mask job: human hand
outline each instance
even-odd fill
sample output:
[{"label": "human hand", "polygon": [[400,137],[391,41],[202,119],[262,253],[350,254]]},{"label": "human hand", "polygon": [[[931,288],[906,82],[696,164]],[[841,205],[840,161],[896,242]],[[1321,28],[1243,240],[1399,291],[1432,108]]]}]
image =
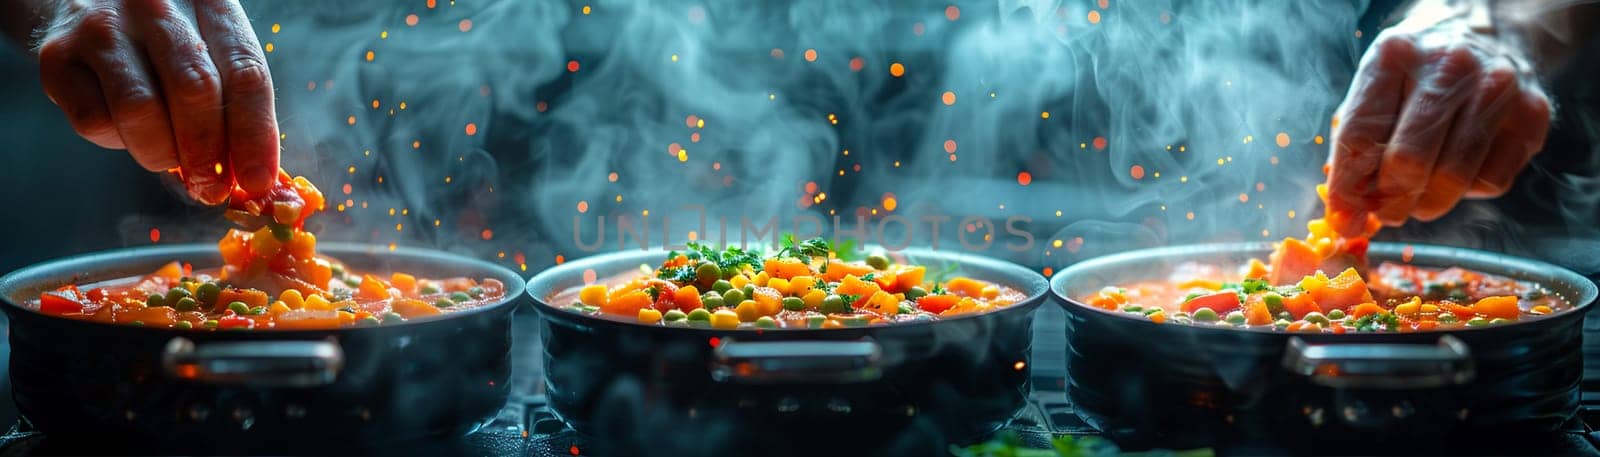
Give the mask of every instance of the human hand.
[{"label": "human hand", "polygon": [[1371,218],[1393,227],[1411,218],[1429,222],[1444,215],[1464,198],[1489,198],[1504,195],[1519,172],[1542,147],[1551,118],[1551,102],[1525,69],[1530,68],[1518,50],[1457,22],[1445,22],[1422,28],[1393,28],[1382,33],[1365,56],[1334,121],[1329,176],[1328,221],[1344,236],[1370,236]]},{"label": "human hand", "polygon": [[226,201],[236,184],[251,194],[267,192],[278,174],[279,135],[275,118],[272,82],[263,53],[240,4],[234,0],[68,0],[49,19],[38,48],[42,83],[48,97],[63,110],[77,134],[104,148],[126,149],[141,166],[155,172],[177,168],[191,197],[207,205]]}]

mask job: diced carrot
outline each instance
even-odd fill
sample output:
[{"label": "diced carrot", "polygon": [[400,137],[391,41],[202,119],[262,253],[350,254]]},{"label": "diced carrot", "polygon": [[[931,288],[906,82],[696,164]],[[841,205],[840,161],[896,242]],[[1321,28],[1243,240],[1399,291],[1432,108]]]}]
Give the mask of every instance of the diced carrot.
[{"label": "diced carrot", "polygon": [[1269,273],[1268,266],[1258,259],[1253,258],[1248,261],[1248,268],[1245,277],[1252,279],[1263,279],[1267,277]]},{"label": "diced carrot", "polygon": [[[275,317],[275,328],[289,330],[300,329],[324,329],[337,328],[343,323],[339,311],[327,310],[292,310]],[[405,314],[397,310],[396,313]]]},{"label": "diced carrot", "polygon": [[774,315],[783,310],[781,302],[782,295],[776,289],[769,287],[755,287],[755,292],[751,299],[757,302],[758,308],[762,315]]},{"label": "diced carrot", "polygon": [[831,259],[826,263],[826,270],[819,275],[826,281],[839,281],[847,275],[863,276],[877,271],[871,267],[860,263],[849,263]]},{"label": "diced carrot", "polygon": [[355,296],[360,299],[367,300],[381,300],[390,298],[387,284],[381,279],[367,273],[363,278],[359,285]]},{"label": "diced carrot", "polygon": [[835,293],[842,295],[854,295],[865,298],[870,296],[881,289],[876,283],[862,280],[854,275],[847,275],[840,281],[840,285],[835,289]]},{"label": "diced carrot", "polygon": [[897,281],[897,273],[893,270],[875,272],[873,281],[878,285],[880,289],[893,293],[897,293],[899,291],[894,291]]},{"label": "diced carrot", "polygon": [[1353,317],[1358,319],[1367,315],[1372,314],[1385,312],[1386,310],[1375,303],[1368,302],[1359,304],[1350,309],[1349,314]]},{"label": "diced carrot", "polygon": [[872,295],[867,304],[867,307],[883,315],[892,315],[898,312],[899,301],[891,294],[880,290]]},{"label": "diced carrot", "polygon": [[972,297],[983,297],[983,288],[988,285],[984,282],[964,277],[956,277],[947,281],[945,285],[946,289],[957,295]]},{"label": "diced carrot", "polygon": [[164,265],[153,274],[153,276],[164,278],[169,280],[176,281],[183,276],[183,272],[181,264],[177,260]]},{"label": "diced carrot", "polygon": [[302,231],[295,231],[292,237],[287,244],[287,248],[290,254],[296,258],[305,259],[313,257],[315,253],[316,238],[313,233]]},{"label": "diced carrot", "polygon": [[283,248],[284,242],[279,240],[272,232],[270,227],[263,226],[254,232],[250,237],[248,245],[252,255],[260,258],[264,258],[274,256],[278,254],[279,250]]},{"label": "diced carrot", "polygon": [[1326,286],[1311,293],[1318,307],[1323,310],[1346,309],[1359,304],[1373,302],[1373,298],[1370,290],[1354,268],[1348,268],[1336,277],[1330,279]]},{"label": "diced carrot", "polygon": [[926,270],[925,266],[913,266],[911,267],[904,267],[899,270],[895,276],[896,281],[894,286],[886,289],[893,293],[902,293],[921,285],[924,279]]},{"label": "diced carrot", "polygon": [[1192,313],[1201,308],[1209,308],[1219,314],[1224,314],[1240,308],[1241,304],[1239,300],[1238,294],[1230,290],[1227,290],[1197,297],[1182,303],[1181,310]]},{"label": "diced carrot", "polygon": [[1289,311],[1293,317],[1297,319],[1302,318],[1310,312],[1322,312],[1323,310],[1316,302],[1309,293],[1301,293],[1290,296],[1283,297],[1283,305],[1286,311]]},{"label": "diced carrot", "polygon": [[417,281],[415,277],[406,273],[396,272],[391,275],[390,283],[396,288],[400,290],[403,294],[412,295],[417,293]]},{"label": "diced carrot", "polygon": [[116,316],[117,321],[123,323],[137,321],[141,322],[148,326],[161,327],[167,327],[172,325],[175,321],[176,310],[171,307],[160,306],[162,307],[150,307],[135,309],[126,309]]},{"label": "diced carrot", "polygon": [[930,295],[917,298],[917,306],[921,309],[933,313],[941,313],[955,306],[961,298],[954,295]]},{"label": "diced carrot", "polygon": [[1219,290],[1222,286],[1222,282],[1214,279],[1196,278],[1183,281],[1176,284],[1176,288],[1181,290],[1194,289],[1199,288],[1209,290]]},{"label": "diced carrot", "polygon": [[702,307],[701,298],[697,288],[691,284],[678,289],[674,294],[674,302],[678,309],[685,311],[691,311]]},{"label": "diced carrot", "polygon": [[1148,319],[1157,324],[1163,324],[1166,320],[1166,314],[1162,311],[1157,311],[1157,312],[1147,315]]},{"label": "diced carrot", "polygon": [[242,302],[252,308],[259,306],[265,306],[269,304],[269,297],[267,293],[263,291],[254,289],[248,289],[226,288],[219,293],[215,309],[219,311],[227,308],[229,303],[236,301]]},{"label": "diced carrot", "polygon": [[1284,329],[1288,332],[1297,332],[1302,330],[1306,326],[1307,322],[1303,321],[1296,321],[1291,323]]},{"label": "diced carrot", "polygon": [[392,305],[392,310],[396,313],[407,319],[436,315],[442,312],[435,306],[421,300],[413,299],[398,299]]},{"label": "diced carrot", "polygon": [[1517,320],[1520,316],[1521,311],[1518,305],[1518,298],[1514,296],[1491,296],[1478,300],[1472,307],[1473,311],[1486,317],[1491,318],[1503,318],[1511,320]]},{"label": "diced carrot", "polygon": [[601,307],[607,303],[608,299],[608,291],[606,286],[602,284],[593,284],[583,287],[579,292],[579,302],[587,305]]},{"label": "diced carrot", "polygon": [[606,313],[624,316],[636,316],[639,309],[651,306],[650,296],[646,293],[640,290],[632,290],[619,295],[615,295],[610,298],[607,303],[601,306],[601,310]]},{"label": "diced carrot", "polygon": [[1269,257],[1271,263],[1269,267],[1268,281],[1273,284],[1283,284],[1315,273],[1321,262],[1321,256],[1316,253],[1313,247],[1298,239],[1292,238],[1285,238]]},{"label": "diced carrot", "polygon": [[1274,319],[1273,315],[1266,305],[1258,301],[1253,301],[1245,310],[1246,319],[1249,325],[1263,325],[1272,323]]},{"label": "diced carrot", "polygon": [[1095,294],[1088,299],[1088,304],[1095,307],[1114,311],[1127,302],[1126,297],[1119,291],[1113,288],[1105,288]]},{"label": "diced carrot", "polygon": [[788,279],[798,276],[811,275],[812,272],[808,264],[797,259],[785,258],[769,258],[764,261],[762,266],[764,271],[768,273],[770,277]]},{"label": "diced carrot", "polygon": [[1427,331],[1435,329],[1437,326],[1437,321],[1431,320],[1424,320],[1416,323],[1414,327],[1416,331]]}]

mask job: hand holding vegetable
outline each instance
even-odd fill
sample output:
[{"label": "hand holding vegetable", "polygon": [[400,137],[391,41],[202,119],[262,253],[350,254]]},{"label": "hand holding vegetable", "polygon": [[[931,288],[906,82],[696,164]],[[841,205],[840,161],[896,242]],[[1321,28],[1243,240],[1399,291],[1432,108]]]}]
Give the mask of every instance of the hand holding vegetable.
[{"label": "hand holding vegetable", "polygon": [[1382,33],[1364,58],[1335,120],[1329,180],[1329,221],[1343,236],[1366,236],[1369,213],[1385,225],[1396,226],[1411,218],[1427,221],[1443,216],[1464,198],[1487,198],[1505,194],[1519,172],[1542,147],[1550,121],[1551,103],[1533,78],[1525,52],[1512,44],[1474,29],[1465,16],[1440,19],[1418,17]]},{"label": "hand holding vegetable", "polygon": [[279,137],[274,112],[273,88],[263,52],[237,0],[73,0],[56,3],[33,0],[9,0],[21,4],[34,3],[44,27],[37,51],[44,88],[50,99],[62,109],[79,135],[102,147],[127,150],[141,166],[153,172],[177,168],[191,197],[203,203],[216,204],[226,200],[237,185],[251,195],[268,192],[277,177]]}]

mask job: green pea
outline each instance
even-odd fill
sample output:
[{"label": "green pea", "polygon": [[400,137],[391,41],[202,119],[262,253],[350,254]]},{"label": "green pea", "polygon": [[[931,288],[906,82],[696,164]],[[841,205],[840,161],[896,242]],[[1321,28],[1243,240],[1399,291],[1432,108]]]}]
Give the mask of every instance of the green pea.
[{"label": "green pea", "polygon": [[481,287],[474,286],[476,287],[468,288],[467,292],[473,299],[480,298],[485,294],[485,290]]},{"label": "green pea", "polygon": [[723,279],[719,279],[713,283],[712,289],[716,292],[724,294],[733,287],[728,280]]},{"label": "green pea", "polygon": [[714,283],[720,280],[721,270],[716,264],[710,262],[700,263],[696,270],[696,282],[703,284]]},{"label": "green pea", "polygon": [[1232,311],[1225,316],[1225,321],[1231,324],[1238,325],[1245,324],[1247,320],[1245,315],[1239,311]]},{"label": "green pea", "polygon": [[797,297],[786,297],[781,300],[784,309],[794,311],[804,310],[805,304],[803,300]]},{"label": "green pea", "polygon": [[209,319],[205,321],[202,324],[204,328],[213,329],[217,328],[219,324],[218,320],[214,319]]},{"label": "green pea", "polygon": [[907,303],[902,302],[898,307],[897,312],[899,314],[912,314],[916,312],[917,308]]},{"label": "green pea", "polygon": [[361,279],[354,276],[343,278],[343,282],[348,286],[353,288],[358,287],[361,283]]},{"label": "green pea", "polygon": [[1206,307],[1202,307],[1193,312],[1193,320],[1201,322],[1213,322],[1219,319],[1218,314],[1210,308]]},{"label": "green pea", "polygon": [[823,299],[820,306],[820,311],[824,313],[844,313],[849,311],[849,307],[840,296],[831,294]]},{"label": "green pea", "polygon": [[1175,318],[1192,319],[1191,313],[1184,311],[1178,311],[1171,314],[1171,317]]},{"label": "green pea", "polygon": [[192,329],[193,325],[190,321],[179,321],[175,323],[175,328],[182,329]]},{"label": "green pea", "polygon": [[744,298],[749,299],[753,299],[755,292],[755,285],[751,284],[747,284],[747,285],[743,287]]},{"label": "green pea", "polygon": [[1489,325],[1499,325],[1506,324],[1512,322],[1511,320],[1503,318],[1495,318],[1489,321]]},{"label": "green pea", "polygon": [[1274,327],[1280,330],[1286,329],[1291,323],[1288,319],[1277,319],[1273,324]]},{"label": "green pea", "polygon": [[436,294],[442,291],[438,287],[432,284],[428,284],[421,287],[419,291],[420,295],[427,295]]},{"label": "green pea", "polygon": [[454,306],[455,302],[452,301],[448,298],[440,298],[434,302],[434,306],[438,308],[448,308]]},{"label": "green pea", "polygon": [[762,316],[756,320],[755,325],[760,328],[777,328],[777,324],[775,320],[769,316]]},{"label": "green pea", "polygon": [[1523,298],[1527,300],[1537,300],[1541,299],[1545,296],[1545,292],[1541,289],[1534,289],[1530,290],[1524,294]]},{"label": "green pea", "polygon": [[358,321],[358,326],[376,326],[382,323],[377,317],[371,316],[367,316]]},{"label": "green pea", "polygon": [[391,324],[403,322],[406,320],[402,315],[394,312],[385,312],[382,318],[382,322],[386,324]]},{"label": "green pea", "polygon": [[1474,317],[1466,322],[1466,326],[1478,327],[1490,325],[1490,321],[1481,317]]},{"label": "green pea", "polygon": [[346,275],[346,271],[342,264],[332,264],[331,267],[331,272],[334,277],[338,277],[342,278]]},{"label": "green pea", "polygon": [[710,312],[703,308],[698,308],[687,313],[686,317],[688,321],[695,322],[708,322],[711,316]]},{"label": "green pea", "polygon": [[1122,308],[1122,311],[1132,313],[1142,313],[1144,310],[1143,306],[1130,304],[1126,305]]},{"label": "green pea", "polygon": [[264,315],[267,311],[266,307],[262,306],[257,306],[249,309],[249,314],[254,315]]},{"label": "green pea", "polygon": [[450,299],[456,303],[460,303],[469,301],[473,299],[471,295],[466,292],[458,291],[450,294]]},{"label": "green pea", "polygon": [[141,321],[136,320],[129,323],[130,325],[135,326],[141,327],[145,326],[145,323]]},{"label": "green pea", "polygon": [[1457,290],[1453,290],[1449,293],[1448,298],[1450,300],[1459,303],[1466,303],[1470,300],[1465,291],[1459,290],[1458,288]]},{"label": "green pea", "polygon": [[352,313],[352,314],[356,312],[355,308],[348,306],[345,306],[337,308],[337,311],[342,311]]},{"label": "green pea", "polygon": [[827,320],[826,316],[820,315],[813,315],[806,318],[808,328],[820,328]]},{"label": "green pea", "polygon": [[150,294],[147,298],[146,303],[147,307],[159,307],[166,306],[164,295],[160,294]]},{"label": "green pea", "polygon": [[866,259],[867,264],[877,270],[885,270],[890,264],[890,260],[885,256],[878,254],[868,255]]},{"label": "green pea", "polygon": [[1147,316],[1158,312],[1162,312],[1163,309],[1159,307],[1149,307],[1151,308],[1146,308],[1141,311],[1142,314]]},{"label": "green pea", "polygon": [[1268,308],[1268,310],[1275,313],[1283,310],[1283,296],[1275,292],[1267,292],[1261,296],[1263,302]]},{"label": "green pea", "polygon": [[236,314],[241,315],[248,313],[250,309],[248,305],[241,301],[233,301],[228,304],[228,309],[232,311]]},{"label": "green pea", "polygon": [[680,310],[672,309],[663,314],[663,320],[667,322],[674,322],[684,320],[687,316],[687,314]]},{"label": "green pea", "polygon": [[196,301],[200,303],[210,305],[215,303],[222,289],[219,285],[213,282],[208,282],[200,285],[196,288],[195,295]]},{"label": "green pea", "polygon": [[735,306],[739,303],[743,302],[747,297],[745,293],[738,289],[729,289],[721,294],[724,303]]},{"label": "green pea", "polygon": [[1453,313],[1446,312],[1439,315],[1437,318],[1440,323],[1454,323],[1459,321],[1459,318]]},{"label": "green pea", "polygon": [[185,297],[178,300],[178,301],[173,307],[179,312],[193,311],[199,308],[199,304],[194,298]]},{"label": "green pea", "polygon": [[164,303],[171,305],[182,298],[188,297],[192,297],[192,293],[186,289],[181,287],[170,288],[165,297]]},{"label": "green pea", "polygon": [[279,242],[287,242],[291,240],[293,234],[291,229],[288,225],[273,223],[266,224],[273,235]]},{"label": "green pea", "polygon": [[1338,320],[1346,318],[1346,313],[1340,309],[1333,309],[1327,313],[1327,318],[1331,320]]},{"label": "green pea", "polygon": [[1319,312],[1312,311],[1306,314],[1302,319],[1307,322],[1326,325],[1330,323],[1330,321],[1328,317]]},{"label": "green pea", "polygon": [[904,293],[905,299],[914,301],[919,298],[928,295],[928,292],[920,286],[913,286]]},{"label": "green pea", "polygon": [[712,295],[708,297],[702,297],[702,305],[706,308],[719,308],[727,305],[724,297],[715,295]]},{"label": "green pea", "polygon": [[1285,320],[1292,319],[1293,317],[1291,313],[1287,311],[1276,312],[1276,317],[1280,319]]},{"label": "green pea", "polygon": [[848,327],[862,327],[868,325],[871,321],[865,316],[851,316],[840,319],[842,324]]}]

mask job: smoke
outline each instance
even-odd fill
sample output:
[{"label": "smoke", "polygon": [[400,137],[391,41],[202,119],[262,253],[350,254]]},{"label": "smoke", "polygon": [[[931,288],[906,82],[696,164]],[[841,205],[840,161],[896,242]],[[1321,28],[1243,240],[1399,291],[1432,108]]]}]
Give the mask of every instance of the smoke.
[{"label": "smoke", "polygon": [[[658,247],[667,238],[739,242],[739,218],[776,219],[784,232],[803,214],[852,227],[860,215],[868,226],[896,213],[911,219],[913,243],[953,245],[962,216],[1023,217],[1036,242],[1021,254],[1003,250],[1008,232],[998,229],[987,254],[1058,266],[1088,254],[1135,246],[1217,240],[1268,240],[1300,234],[1305,219],[1318,215],[1311,186],[1320,180],[1329,118],[1360,52],[1357,24],[1364,2],[1083,2],[1019,1],[923,4],[829,1],[775,5],[730,1],[448,2],[255,3],[251,12],[269,53],[280,96],[286,168],[313,178],[329,196],[330,212],[319,218],[324,237],[444,248],[536,267],[583,254],[604,227],[605,250],[616,249],[619,217],[625,217]],[[938,229],[916,218],[929,213],[952,217]]]}]

